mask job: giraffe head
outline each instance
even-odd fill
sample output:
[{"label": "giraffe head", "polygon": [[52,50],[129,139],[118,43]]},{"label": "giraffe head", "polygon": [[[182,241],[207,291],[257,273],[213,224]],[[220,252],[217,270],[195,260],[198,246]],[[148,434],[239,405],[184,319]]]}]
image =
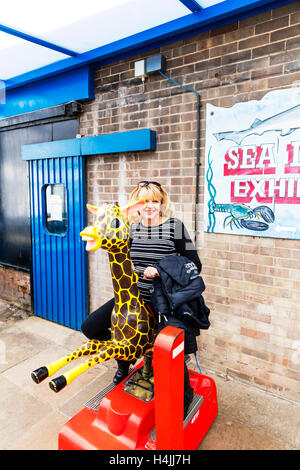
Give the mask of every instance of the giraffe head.
[{"label": "giraffe head", "polygon": [[127,216],[139,210],[140,207],[145,204],[145,199],[140,199],[140,200],[121,208],[117,203],[107,204],[99,208],[91,205],[87,205],[88,210],[95,216],[95,221],[94,225],[86,227],[80,234],[83,240],[87,242],[86,249],[88,251],[95,251],[101,248],[111,251],[121,248],[126,245],[129,237],[129,222]]}]

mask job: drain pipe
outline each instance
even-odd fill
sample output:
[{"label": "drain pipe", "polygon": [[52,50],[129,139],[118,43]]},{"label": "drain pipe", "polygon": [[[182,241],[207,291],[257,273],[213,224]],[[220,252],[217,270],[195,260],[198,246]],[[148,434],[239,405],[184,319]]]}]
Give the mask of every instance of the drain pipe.
[{"label": "drain pipe", "polygon": [[195,206],[195,222],[194,226],[195,234],[194,243],[197,250],[197,244],[198,238],[197,234],[198,228],[198,215],[199,193],[199,185],[200,163],[200,118],[201,100],[201,96],[197,91],[183,85],[171,78],[166,75],[160,71],[160,74],[167,79],[171,81],[188,91],[196,94],[197,102],[197,125],[196,148],[196,171]]}]

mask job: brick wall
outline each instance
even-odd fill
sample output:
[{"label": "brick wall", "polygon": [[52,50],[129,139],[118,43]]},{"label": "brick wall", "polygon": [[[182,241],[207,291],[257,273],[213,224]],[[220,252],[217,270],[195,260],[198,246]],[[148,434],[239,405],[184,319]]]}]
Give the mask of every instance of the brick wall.
[{"label": "brick wall", "polygon": [[[300,3],[294,3],[160,48],[141,55],[102,67],[95,72],[96,99],[86,106],[80,125],[82,135],[86,136],[144,128],[156,130],[158,142],[156,152],[89,157],[87,161],[87,199],[92,204],[118,200],[122,203],[138,181],[146,178],[159,180],[168,190],[175,207],[177,216],[182,219],[193,237],[195,205],[196,102],[194,93],[189,93],[159,75],[149,77],[144,84],[134,77],[134,61],[161,52],[167,59],[167,75],[200,92],[203,105],[201,115],[201,160],[199,220],[199,254],[203,264],[203,276],[207,286],[204,298],[211,309],[211,328],[200,336],[198,358],[203,368],[255,386],[293,400],[299,399],[297,392],[300,358],[300,306],[300,241],[202,233],[203,208],[205,133],[205,104],[209,103],[224,107],[230,107],[239,102],[261,99],[268,91],[300,85]],[[107,255],[103,252],[89,255],[90,312],[113,295]]]},{"label": "brick wall", "polygon": [[30,278],[30,274],[20,271],[18,271],[12,268],[5,267],[0,265],[0,298],[13,303],[17,304],[24,309],[31,312]]}]

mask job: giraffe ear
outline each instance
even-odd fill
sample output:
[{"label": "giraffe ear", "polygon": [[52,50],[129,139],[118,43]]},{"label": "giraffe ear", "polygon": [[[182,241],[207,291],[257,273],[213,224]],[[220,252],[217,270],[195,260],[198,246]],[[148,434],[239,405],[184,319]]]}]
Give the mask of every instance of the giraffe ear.
[{"label": "giraffe ear", "polygon": [[135,202],[121,208],[122,212],[127,216],[128,216],[136,212],[142,207],[143,207],[145,203],[145,199],[142,198]]},{"label": "giraffe ear", "polygon": [[87,204],[86,206],[89,212],[90,212],[94,215],[96,215],[98,210],[98,207]]}]

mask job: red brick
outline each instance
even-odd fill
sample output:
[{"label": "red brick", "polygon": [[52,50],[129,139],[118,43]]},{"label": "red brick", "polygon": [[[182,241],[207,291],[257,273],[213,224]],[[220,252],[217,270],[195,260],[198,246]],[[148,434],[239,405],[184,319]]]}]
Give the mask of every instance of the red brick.
[{"label": "red brick", "polygon": [[261,332],[247,328],[241,327],[241,335],[247,336],[252,338],[255,339],[268,342],[269,340],[269,334]]},{"label": "red brick", "polygon": [[282,17],[272,20],[268,21],[264,23],[257,24],[255,28],[255,34],[259,35],[260,34],[267,32],[273,31],[279,29],[281,29],[289,25],[289,16],[284,16],[286,17]]},{"label": "red brick", "polygon": [[300,24],[298,25],[297,25],[282,29],[272,33],[271,36],[271,42],[280,41],[280,40],[290,38],[295,36],[299,36],[300,32]]},{"label": "red brick", "polygon": [[265,45],[269,43],[270,42],[270,38],[269,34],[262,34],[264,35],[255,36],[251,38],[248,38],[238,43],[238,47],[240,50],[245,49],[253,48],[259,46]]},{"label": "red brick", "polygon": [[274,43],[256,48],[252,51],[253,58],[255,58],[272,54],[277,53],[284,50],[285,48],[285,44],[283,40],[282,42]]}]

